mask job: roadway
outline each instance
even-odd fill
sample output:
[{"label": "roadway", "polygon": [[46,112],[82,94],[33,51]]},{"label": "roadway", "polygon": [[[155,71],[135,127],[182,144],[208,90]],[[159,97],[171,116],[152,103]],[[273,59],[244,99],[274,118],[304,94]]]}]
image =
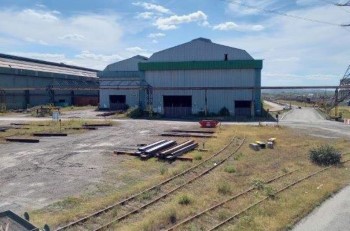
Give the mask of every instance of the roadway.
[{"label": "roadway", "polygon": [[[350,230],[350,186],[348,186],[333,197],[329,199],[298,223],[293,229],[293,231],[343,231]],[[350,127],[338,122],[330,121],[325,120],[323,116],[318,111],[313,108],[304,108],[300,109],[294,108],[284,116],[280,123],[284,125],[307,133],[311,135],[326,138],[336,138],[343,137],[349,139],[350,131]]]}]

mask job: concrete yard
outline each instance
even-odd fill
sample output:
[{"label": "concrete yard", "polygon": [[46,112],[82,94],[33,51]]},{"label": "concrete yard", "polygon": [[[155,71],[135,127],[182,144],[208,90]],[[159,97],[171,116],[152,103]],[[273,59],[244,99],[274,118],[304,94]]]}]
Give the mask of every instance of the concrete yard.
[{"label": "concrete yard", "polygon": [[[40,143],[34,144],[9,143],[1,144],[0,167],[0,211],[8,209],[21,213],[28,210],[39,208],[66,197],[78,194],[83,192],[96,191],[101,184],[106,184],[117,188],[120,183],[116,177],[112,178],[109,173],[117,168],[121,160],[111,153],[116,149],[136,149],[136,144],[149,143],[162,139],[156,135],[165,130],[173,128],[189,128],[198,127],[196,123],[173,122],[169,121],[126,120],[113,127],[101,128],[95,131],[89,131],[85,133],[56,138],[41,138]],[[11,121],[2,118],[1,124],[9,124]]]}]

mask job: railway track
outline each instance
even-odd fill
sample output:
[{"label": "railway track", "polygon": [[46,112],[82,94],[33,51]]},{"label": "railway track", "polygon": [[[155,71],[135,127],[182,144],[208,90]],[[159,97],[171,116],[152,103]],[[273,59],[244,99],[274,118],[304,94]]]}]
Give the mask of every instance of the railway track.
[{"label": "railway track", "polygon": [[[252,192],[259,189],[253,186],[236,195],[232,196],[227,199],[212,206],[194,215],[188,217],[176,224],[162,231],[185,230],[190,229],[190,224],[194,225],[201,230],[207,230],[209,231],[216,230],[223,226],[227,224],[231,221],[237,218],[249,210],[257,206],[270,198],[275,196],[300,183],[333,167],[331,166],[328,167],[325,167],[317,171],[310,173],[306,174],[300,171],[293,171],[288,173],[283,174],[263,182],[264,186],[265,185],[271,188],[269,189],[277,188],[277,191],[271,191],[271,195],[264,196],[257,201],[256,196]],[[246,198],[242,199],[248,201],[249,205],[238,212],[223,219],[220,215],[224,212],[227,214],[232,213],[232,207],[242,207],[242,204],[236,199],[244,197]],[[279,182],[280,179],[284,179],[284,182]],[[294,175],[299,175],[296,180]],[[286,176],[290,178],[290,179],[285,180]],[[350,160],[345,161],[341,163],[349,162]],[[250,193],[251,198],[248,198]],[[297,172],[300,174],[295,174]]]},{"label": "railway track", "polygon": [[[244,142],[245,138],[234,137],[229,143],[216,153],[198,164],[174,176],[167,179],[162,182],[147,189],[139,193],[133,195],[125,199],[103,209],[84,217],[78,220],[63,226],[56,229],[56,231],[71,230],[92,230],[97,231],[102,230],[106,230],[115,224],[124,220],[154,204],[166,197],[207,174],[222,164],[236,153],[240,149]],[[234,151],[231,151],[231,147],[235,147]]]}]

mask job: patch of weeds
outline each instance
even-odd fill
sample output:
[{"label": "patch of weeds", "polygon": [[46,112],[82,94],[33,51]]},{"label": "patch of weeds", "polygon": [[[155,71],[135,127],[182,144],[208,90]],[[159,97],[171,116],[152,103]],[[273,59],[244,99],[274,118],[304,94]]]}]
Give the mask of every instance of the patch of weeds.
[{"label": "patch of weeds", "polygon": [[288,169],[284,168],[282,170],[283,173],[288,173],[289,172]]},{"label": "patch of weeds", "polygon": [[149,200],[150,199],[152,195],[151,196],[151,192],[147,191],[145,192],[140,195],[140,199],[141,201],[145,200]]},{"label": "patch of weeds", "polygon": [[226,211],[220,211],[218,215],[219,215],[219,220],[222,221],[227,219],[230,215],[231,214]]},{"label": "patch of weeds", "polygon": [[238,160],[242,158],[243,157],[243,153],[242,152],[238,153],[238,154],[234,156],[234,160]]},{"label": "patch of weeds", "polygon": [[226,166],[224,170],[225,172],[230,173],[235,173],[236,171],[236,169],[232,166]]},{"label": "patch of weeds", "polygon": [[193,231],[203,231],[206,229],[201,228],[194,224],[191,224],[190,229],[188,230]]},{"label": "patch of weeds", "polygon": [[253,183],[254,188],[258,189],[259,190],[263,190],[265,187],[265,183],[261,180],[254,180]]},{"label": "patch of weeds", "polygon": [[161,175],[163,175],[168,172],[168,168],[166,166],[162,166],[161,165],[160,170]]},{"label": "patch of weeds", "polygon": [[194,160],[202,160],[202,155],[201,154],[197,154],[194,156]]},{"label": "patch of weeds", "polygon": [[231,194],[231,188],[229,184],[227,183],[220,183],[218,186],[218,193],[225,195],[229,194],[230,192]]},{"label": "patch of weeds", "polygon": [[56,209],[66,209],[73,208],[80,204],[83,200],[81,198],[73,197],[67,197],[67,198],[61,201],[55,203],[50,206],[51,208]]},{"label": "patch of weeds", "polygon": [[317,147],[310,150],[309,153],[309,157],[312,162],[319,165],[323,165],[325,166],[339,164],[341,160],[341,153],[332,146],[328,145],[323,145],[318,147]]},{"label": "patch of weeds", "polygon": [[276,197],[276,190],[270,186],[266,186],[265,189],[264,189],[267,196],[273,199]]},{"label": "patch of weeds", "polygon": [[178,200],[178,203],[181,205],[188,205],[192,203],[192,198],[187,195],[181,195]]}]

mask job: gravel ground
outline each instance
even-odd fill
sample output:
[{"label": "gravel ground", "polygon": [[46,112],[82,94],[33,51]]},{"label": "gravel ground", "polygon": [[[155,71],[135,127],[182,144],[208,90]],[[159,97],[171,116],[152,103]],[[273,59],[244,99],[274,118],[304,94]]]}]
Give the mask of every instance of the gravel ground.
[{"label": "gravel ground", "polygon": [[[131,120],[114,120],[118,123],[117,127],[102,128],[96,131],[92,131],[82,134],[56,138],[42,138],[39,144],[18,144],[12,143],[0,144],[0,211],[10,209],[18,213],[36,208],[40,208],[69,196],[76,195],[82,192],[94,191],[99,183],[113,184],[118,187],[118,177],[108,178],[109,170],[119,168],[119,160],[110,153],[117,148],[135,149],[137,143],[149,143],[160,139],[157,135],[162,131],[175,128],[188,129],[198,128],[198,122],[169,121]],[[281,119],[280,124],[309,135],[328,139],[341,138],[350,139],[350,127],[338,122],[327,121],[313,108],[292,109]],[[345,206],[348,210],[342,210],[344,203],[349,203],[345,197],[349,198],[349,188],[345,189],[346,196],[340,196],[333,202],[329,202],[335,206],[330,208],[325,205],[326,211],[333,211],[335,218],[329,220],[323,219],[324,214],[330,214],[323,212],[323,206],[317,211],[308,217],[297,226],[295,231],[306,230],[330,230],[329,227],[337,227],[334,222],[349,226],[349,206]],[[0,125],[7,125],[12,122],[46,120],[51,118],[33,118],[19,114],[15,114],[10,117],[0,116]],[[66,112],[62,118],[75,118],[96,119],[97,112],[90,110]],[[321,221],[324,228],[314,229],[310,228],[314,224]],[[222,123],[226,124],[244,124],[242,123]],[[336,214],[334,211],[346,211]],[[258,123],[243,123],[253,125]],[[335,230],[347,230],[345,229],[331,229]],[[268,125],[273,123],[265,123]]]},{"label": "gravel ground", "polygon": [[[117,127],[111,127],[101,128],[95,131],[90,131],[82,134],[70,135],[68,137],[50,138],[41,138],[40,143],[34,144],[28,144],[12,143],[0,144],[0,211],[10,209],[16,212],[21,213],[25,211],[42,207],[69,196],[96,190],[97,184],[102,183],[112,184],[117,187],[118,183],[118,179],[108,177],[109,170],[118,168],[120,159],[111,154],[113,150],[120,149],[127,149],[125,150],[137,149],[136,144],[143,143],[149,143],[162,139],[157,135],[162,131],[173,128],[191,128],[198,127],[197,123],[176,122],[168,121],[125,120],[118,123]],[[0,118],[3,124],[9,124],[11,121],[5,118]]]}]

